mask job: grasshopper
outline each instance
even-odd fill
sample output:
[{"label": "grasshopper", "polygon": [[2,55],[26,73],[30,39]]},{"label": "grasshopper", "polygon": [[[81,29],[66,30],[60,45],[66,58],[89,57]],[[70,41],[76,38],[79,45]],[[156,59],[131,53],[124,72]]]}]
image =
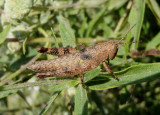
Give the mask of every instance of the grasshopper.
[{"label": "grasshopper", "polygon": [[[128,33],[135,25],[126,33],[126,34],[121,40],[117,41],[111,40],[100,43],[97,44],[92,46],[86,47],[83,46],[83,49],[79,50],[78,50],[75,48],[70,47],[62,48],[64,47],[56,48],[51,48],[39,47],[38,50],[39,53],[44,53],[59,56],[58,58],[47,60],[37,61],[31,64],[28,68],[37,72],[39,72],[35,75],[40,78],[51,77],[51,76],[64,77],[71,76],[80,75],[81,82],[84,87],[82,76],[83,73],[91,70],[94,69],[99,66],[100,63],[102,63],[105,69],[108,73],[113,75],[115,78],[115,79],[119,80],[117,76],[113,73],[109,67],[109,60],[113,60],[117,54],[118,48],[118,44],[125,38]],[[106,59],[108,62],[108,64],[105,63]]]}]

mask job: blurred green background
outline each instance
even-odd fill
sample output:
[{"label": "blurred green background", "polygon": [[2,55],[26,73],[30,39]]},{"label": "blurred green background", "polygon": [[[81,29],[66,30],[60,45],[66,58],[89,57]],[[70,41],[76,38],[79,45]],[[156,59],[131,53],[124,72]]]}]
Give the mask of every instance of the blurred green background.
[{"label": "blurred green background", "polygon": [[[36,114],[77,115],[81,114],[86,115],[104,115],[108,114],[133,115],[137,114],[144,115],[156,115],[160,114],[160,62],[160,55],[156,56],[141,56],[137,58],[132,57],[131,52],[137,50],[139,51],[151,49],[155,49],[160,50],[160,0],[0,0],[0,115],[12,114],[19,115],[23,114],[29,115]],[[56,58],[51,55],[40,54],[36,51],[39,46],[52,47],[64,47],[68,46],[76,47],[76,44],[83,43],[88,46],[107,40],[120,40],[135,23],[136,25],[129,33],[119,46],[119,50],[116,58],[110,62],[110,67],[120,79],[119,83],[111,75],[106,73],[104,69],[101,65],[96,69],[84,74],[84,81],[87,88],[83,90],[78,76],[71,78],[54,78],[38,79],[35,75],[35,73],[27,69],[28,64],[36,60],[44,60]]]}]

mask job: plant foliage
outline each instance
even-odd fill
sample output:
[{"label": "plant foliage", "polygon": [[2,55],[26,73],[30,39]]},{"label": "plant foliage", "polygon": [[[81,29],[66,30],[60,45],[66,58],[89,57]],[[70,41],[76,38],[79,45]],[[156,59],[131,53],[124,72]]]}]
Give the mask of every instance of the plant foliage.
[{"label": "plant foliage", "polygon": [[[55,114],[61,115],[62,114],[88,115],[96,114],[100,115],[111,114],[160,114],[159,105],[160,107],[160,92],[159,88],[160,84],[160,61],[159,63],[160,54],[155,56],[142,56],[138,58],[133,58],[130,53],[134,50],[142,50],[155,49],[160,50],[160,3],[156,0],[68,0],[64,1],[52,0],[1,0],[0,3],[0,114]],[[115,59],[110,60],[110,66],[116,75],[120,80],[118,81],[114,79],[112,75],[107,73],[101,64],[95,69],[83,74],[83,80],[86,88],[82,87],[79,76],[63,78],[64,77],[55,77],[43,79],[38,79],[32,71],[26,69],[29,64],[37,60],[44,60],[58,58],[50,55],[39,54],[36,49],[40,46],[49,47],[65,47],[69,46],[76,47],[76,44],[83,43],[88,46],[107,40],[120,40],[135,23],[136,25],[128,34],[119,46],[118,54]]]}]

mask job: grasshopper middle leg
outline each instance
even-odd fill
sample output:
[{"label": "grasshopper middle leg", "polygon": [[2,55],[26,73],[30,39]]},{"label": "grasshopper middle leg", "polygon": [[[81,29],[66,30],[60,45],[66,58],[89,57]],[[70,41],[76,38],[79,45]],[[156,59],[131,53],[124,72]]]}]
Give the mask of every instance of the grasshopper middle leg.
[{"label": "grasshopper middle leg", "polygon": [[85,86],[83,82],[83,78],[82,74],[80,74],[80,78],[81,82],[83,88],[85,88]]}]

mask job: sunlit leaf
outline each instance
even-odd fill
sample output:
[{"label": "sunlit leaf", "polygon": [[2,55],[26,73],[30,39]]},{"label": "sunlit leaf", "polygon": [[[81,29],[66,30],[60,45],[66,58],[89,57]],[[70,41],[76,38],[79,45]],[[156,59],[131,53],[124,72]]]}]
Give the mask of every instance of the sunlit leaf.
[{"label": "sunlit leaf", "polygon": [[6,38],[11,27],[11,25],[8,25],[0,34],[0,45],[4,42]]},{"label": "sunlit leaf", "polygon": [[101,75],[92,80],[88,83],[90,89],[95,90],[101,90],[113,88],[127,85],[132,84],[136,84],[148,81],[153,80],[157,78],[160,78],[160,72],[159,67],[160,69],[160,63],[154,63],[150,64],[145,64],[135,65],[128,68],[122,71],[116,73],[116,75],[119,79],[119,81],[115,80],[112,75],[108,74]]},{"label": "sunlit leaf", "polygon": [[85,82],[86,82],[92,79],[98,75],[100,74],[101,70],[100,68],[97,68],[92,70],[88,72],[87,71],[84,75],[84,79],[83,77],[84,81]]},{"label": "sunlit leaf", "polygon": [[55,86],[54,86],[48,90],[54,92],[63,90],[74,86],[78,83],[77,82],[76,80],[68,80],[70,81],[66,81]]},{"label": "sunlit leaf", "polygon": [[30,11],[30,7],[32,6],[32,0],[5,0],[4,12],[6,13],[2,13],[2,22],[6,24],[7,23],[15,24],[19,23],[17,21],[21,19]]},{"label": "sunlit leaf", "polygon": [[134,3],[130,12],[128,21],[129,21],[130,26],[132,26],[136,24],[136,25],[132,30],[131,32],[133,37],[134,37],[134,41],[136,42],[138,42],[131,45],[131,50],[137,49],[138,45],[138,43],[139,39],[142,26],[144,17],[145,5],[145,1],[143,0],[135,0],[133,1]]},{"label": "sunlit leaf", "polygon": [[60,17],[59,15],[58,20],[60,24],[59,26],[60,32],[61,37],[63,46],[64,47],[70,46],[75,47],[76,45],[75,40],[76,42],[74,33],[70,25],[68,20],[65,18],[61,16]]},{"label": "sunlit leaf", "polygon": [[75,115],[87,115],[88,113],[88,101],[86,89],[83,88],[81,84],[77,87],[75,98],[75,110],[74,108]]}]

